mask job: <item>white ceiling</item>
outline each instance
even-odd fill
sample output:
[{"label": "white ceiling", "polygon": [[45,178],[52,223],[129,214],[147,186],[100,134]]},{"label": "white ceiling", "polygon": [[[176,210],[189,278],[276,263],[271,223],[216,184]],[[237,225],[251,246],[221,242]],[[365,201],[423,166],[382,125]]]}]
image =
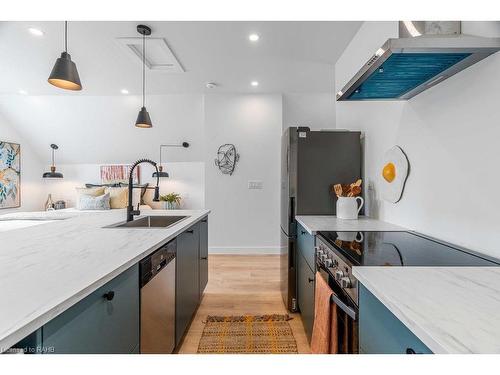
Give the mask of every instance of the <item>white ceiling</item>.
[{"label": "white ceiling", "polygon": [[[84,90],[76,93],[60,90],[49,85],[46,80],[56,59],[63,50],[63,22],[0,22],[0,71],[1,81],[0,94],[18,94],[19,90],[24,90],[30,95],[120,95],[120,89],[127,88],[131,94],[139,94],[141,89],[140,61],[122,47],[116,37],[137,37],[136,24],[147,23],[153,30],[152,36],[164,38],[186,71],[182,73],[171,73],[156,71],[147,71],[147,93],[152,94],[193,93],[206,93],[205,82],[217,82],[220,86],[210,91],[242,93],[319,92],[332,92],[334,85],[334,64],[360,26],[361,22],[334,21],[329,22],[74,22],[69,23],[68,51],[77,65]],[[28,33],[28,27],[35,27],[45,32],[41,38]],[[253,32],[260,34],[260,40],[253,44],[248,39],[248,35]],[[249,86],[252,79],[260,82],[257,88]]]}]

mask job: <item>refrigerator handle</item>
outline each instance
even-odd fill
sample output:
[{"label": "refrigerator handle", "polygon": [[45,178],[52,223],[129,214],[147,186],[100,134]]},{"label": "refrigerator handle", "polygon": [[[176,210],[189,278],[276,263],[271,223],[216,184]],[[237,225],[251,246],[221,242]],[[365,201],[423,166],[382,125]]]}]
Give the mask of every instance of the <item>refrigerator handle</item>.
[{"label": "refrigerator handle", "polygon": [[286,166],[287,176],[289,172],[289,150],[287,147],[286,156]]}]

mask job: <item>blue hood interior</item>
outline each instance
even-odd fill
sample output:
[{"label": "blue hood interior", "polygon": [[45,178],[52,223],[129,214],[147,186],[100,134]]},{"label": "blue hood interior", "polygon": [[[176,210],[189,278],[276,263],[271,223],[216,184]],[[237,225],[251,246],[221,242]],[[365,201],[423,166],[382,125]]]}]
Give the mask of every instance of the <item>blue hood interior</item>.
[{"label": "blue hood interior", "polygon": [[457,63],[471,55],[471,53],[394,53],[347,97],[351,100],[390,99],[397,99],[402,95],[430,80]]}]

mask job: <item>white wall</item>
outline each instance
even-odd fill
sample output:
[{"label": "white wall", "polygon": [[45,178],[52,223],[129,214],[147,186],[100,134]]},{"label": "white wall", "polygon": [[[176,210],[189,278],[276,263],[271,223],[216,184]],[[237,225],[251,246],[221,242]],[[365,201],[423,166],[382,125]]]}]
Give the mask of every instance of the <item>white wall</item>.
[{"label": "white wall", "polygon": [[[211,252],[276,252],[279,248],[280,139],[282,130],[282,95],[206,95],[205,100],[205,122],[206,144],[205,154],[206,170],[205,184],[206,196],[206,206],[212,210],[210,218],[209,246]],[[240,159],[232,176],[222,174],[214,164],[218,147],[225,143],[233,143],[240,155]],[[263,182],[263,190],[248,190],[248,180],[258,180]]]},{"label": "white wall", "polygon": [[187,140],[192,146],[184,152],[173,150],[165,150],[167,161],[201,161],[203,157],[203,107],[202,95],[148,95],[146,104],[153,123],[153,129],[139,129],[134,126],[140,106],[140,97],[124,95],[120,96],[92,96],[70,93],[62,95],[30,96],[16,95],[0,95],[0,110],[15,127],[21,135],[28,139],[33,140],[38,154],[46,157],[50,161],[50,144],[55,143],[61,146],[55,157],[60,164],[73,164],[82,163],[86,164],[109,163],[120,161],[131,163],[140,158],[159,159],[159,144],[164,143],[175,143]]},{"label": "white wall", "polygon": [[335,102],[333,92],[327,93],[288,93],[283,95],[283,128],[294,126],[309,126],[312,130],[331,129],[335,128]]},{"label": "white wall", "polygon": [[[498,53],[405,102],[336,102],[337,127],[363,131],[365,135],[365,178],[374,188],[368,192],[368,214],[493,256],[500,257],[500,230],[497,209],[500,205],[500,198],[495,189],[500,183],[498,142],[500,135],[498,120],[500,97],[500,54]],[[346,81],[388,37],[397,36],[397,24],[388,22],[367,22],[361,28],[336,65],[336,81],[338,90]],[[407,153],[411,169],[402,200],[397,205],[380,200],[380,175],[381,159],[384,152],[394,145],[399,145]],[[499,28],[491,24],[463,23],[464,32],[474,29],[477,33],[482,27],[487,34]]]},{"label": "white wall", "polygon": [[43,184],[42,175],[44,171],[44,166],[40,161],[39,157],[34,150],[30,142],[20,135],[11,124],[5,119],[3,115],[0,115],[0,141],[19,143],[21,147],[21,207],[13,209],[0,209],[0,215],[11,212],[21,210],[23,211],[38,210],[44,206],[45,198],[43,194]]}]

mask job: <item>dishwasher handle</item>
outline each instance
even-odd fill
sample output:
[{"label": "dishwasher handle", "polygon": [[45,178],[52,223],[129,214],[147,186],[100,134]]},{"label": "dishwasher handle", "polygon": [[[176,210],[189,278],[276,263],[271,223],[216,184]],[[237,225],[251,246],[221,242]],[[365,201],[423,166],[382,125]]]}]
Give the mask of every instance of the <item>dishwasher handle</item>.
[{"label": "dishwasher handle", "polygon": [[171,251],[171,249],[162,248],[157,251],[144,259],[140,263],[140,286],[141,288],[151,280],[166,267],[175,259],[175,253]]},{"label": "dishwasher handle", "polygon": [[167,259],[163,259],[156,267],[156,271],[158,272],[159,271],[166,266],[167,262]]}]

